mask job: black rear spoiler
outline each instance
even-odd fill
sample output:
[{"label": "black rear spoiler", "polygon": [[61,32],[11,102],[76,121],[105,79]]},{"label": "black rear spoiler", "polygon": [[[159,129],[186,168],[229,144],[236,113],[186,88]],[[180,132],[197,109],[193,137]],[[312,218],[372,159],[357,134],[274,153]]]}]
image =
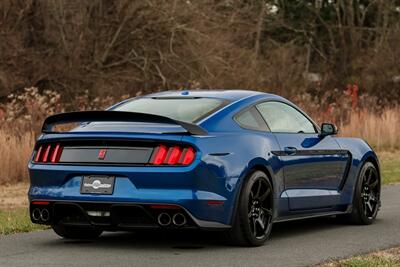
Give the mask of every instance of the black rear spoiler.
[{"label": "black rear spoiler", "polygon": [[178,125],[185,129],[189,133],[193,135],[207,135],[207,131],[201,127],[195,124],[172,119],[167,117],[156,115],[143,113],[139,113],[120,111],[84,111],[78,112],[62,113],[50,116],[46,118],[43,124],[42,129],[42,133],[58,133],[53,131],[53,127],[56,125],[69,123],[84,122],[134,122],[157,123],[167,124]]}]

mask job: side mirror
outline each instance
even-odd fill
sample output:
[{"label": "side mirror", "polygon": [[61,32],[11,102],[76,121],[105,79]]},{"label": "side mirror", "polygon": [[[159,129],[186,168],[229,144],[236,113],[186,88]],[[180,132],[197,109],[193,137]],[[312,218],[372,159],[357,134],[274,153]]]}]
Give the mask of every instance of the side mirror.
[{"label": "side mirror", "polygon": [[329,135],[336,135],[338,133],[338,129],[337,129],[336,125],[335,125],[331,123],[322,123],[321,128],[321,132],[320,136],[323,137]]}]

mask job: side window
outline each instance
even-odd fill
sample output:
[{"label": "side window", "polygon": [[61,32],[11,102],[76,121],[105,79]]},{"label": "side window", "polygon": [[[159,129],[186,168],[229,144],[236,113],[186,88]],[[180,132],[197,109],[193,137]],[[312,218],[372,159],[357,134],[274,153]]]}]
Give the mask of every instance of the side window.
[{"label": "side window", "polygon": [[267,130],[267,127],[265,123],[262,119],[258,111],[253,107],[249,109],[239,113],[239,114],[235,116],[234,120],[243,128],[254,130],[265,131]]},{"label": "side window", "polygon": [[284,103],[278,102],[265,102],[258,105],[257,104],[257,108],[266,122],[271,131],[272,132],[295,133],[316,133],[316,130],[312,122],[307,118],[300,112],[294,108]]}]

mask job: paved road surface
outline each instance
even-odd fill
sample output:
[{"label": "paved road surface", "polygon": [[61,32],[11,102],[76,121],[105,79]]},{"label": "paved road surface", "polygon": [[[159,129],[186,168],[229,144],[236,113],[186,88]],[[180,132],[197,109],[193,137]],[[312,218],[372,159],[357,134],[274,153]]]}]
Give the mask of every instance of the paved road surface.
[{"label": "paved road surface", "polygon": [[0,266],[53,266],[93,266],[97,267],[130,266],[204,266],[208,267],[215,266],[309,266],[331,258],[343,257],[398,245],[400,245],[400,185],[383,188],[382,209],[375,224],[368,226],[351,226],[337,224],[335,220],[330,218],[308,220],[278,224],[274,226],[271,239],[265,246],[256,248],[242,248],[225,246],[216,233],[189,232],[149,234],[117,233],[106,233],[98,240],[93,242],[75,241],[67,241],[59,238],[50,231],[43,231],[31,233],[18,234],[0,237]]}]

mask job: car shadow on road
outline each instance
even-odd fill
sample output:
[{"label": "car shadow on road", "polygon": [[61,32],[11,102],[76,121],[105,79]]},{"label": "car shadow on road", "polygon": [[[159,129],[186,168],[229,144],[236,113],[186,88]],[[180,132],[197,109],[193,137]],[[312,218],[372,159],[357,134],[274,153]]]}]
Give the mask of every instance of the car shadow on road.
[{"label": "car shadow on road", "polygon": [[[144,249],[171,250],[171,249],[186,250],[215,249],[227,247],[228,243],[226,242],[222,233],[217,231],[182,230],[168,231],[148,231],[128,232],[106,232],[99,238],[95,240],[68,240],[57,238],[54,234],[54,239],[47,241],[45,245],[61,247],[79,245],[83,244],[87,247],[91,247],[107,249],[121,249],[119,248]],[[335,229],[348,226],[341,224],[334,218],[317,218],[298,221],[287,222],[275,224],[272,231],[271,237],[268,243],[271,244],[280,240],[300,235],[315,234],[332,229]]]}]

